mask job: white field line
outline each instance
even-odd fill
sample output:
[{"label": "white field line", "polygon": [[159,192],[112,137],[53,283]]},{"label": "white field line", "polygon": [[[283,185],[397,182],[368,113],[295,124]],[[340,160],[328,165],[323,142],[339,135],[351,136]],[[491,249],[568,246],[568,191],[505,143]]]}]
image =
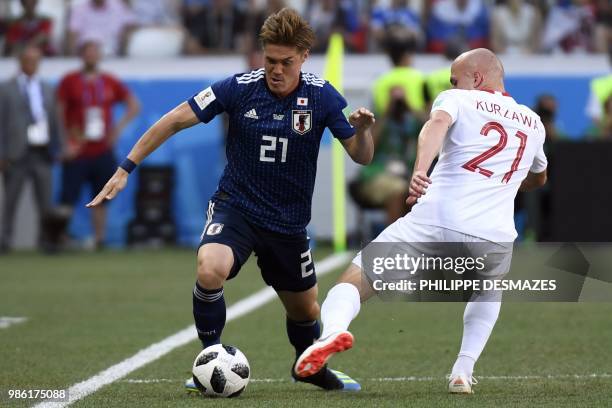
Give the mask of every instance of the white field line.
[{"label": "white field line", "polygon": [[[594,373],[592,374],[559,374],[551,375],[528,375],[476,376],[478,380],[534,380],[532,379],[543,380],[572,379],[593,379],[612,378],[612,374],[604,373]],[[367,378],[355,378],[360,381],[383,382],[419,382],[442,381],[446,380],[446,377],[425,376],[425,377],[410,376],[404,377],[389,377]],[[125,383],[138,384],[167,383],[182,383],[185,379],[165,379],[129,379],[120,381]],[[272,383],[293,382],[288,378],[256,378],[249,381],[256,383]]]},{"label": "white field line", "polygon": [[[550,379],[548,380],[565,379],[589,379],[612,378],[612,374],[604,373],[594,373],[590,374],[562,374],[540,375],[502,375],[498,376],[494,375],[486,376],[488,375],[477,375],[474,377],[478,380],[490,380],[494,381],[499,380],[531,380],[536,379],[543,380]],[[448,377],[425,377],[409,376],[407,377],[390,377],[370,378],[365,380],[369,381],[384,382],[406,382],[435,381],[444,380]]]},{"label": "white field line", "polygon": [[0,316],[0,329],[5,329],[10,327],[13,325],[22,323],[28,320],[27,319],[26,317],[16,317]]},{"label": "white field line", "polygon": [[[153,362],[177,348],[197,339],[197,333],[193,324],[166,338],[159,342],[142,349],[132,356],[102,371],[88,379],[70,386],[68,390],[69,400],[61,402],[43,401],[33,406],[37,408],[48,407],[52,408],[65,407],[95,392],[101,388],[118,380],[149,363]],[[227,323],[255,310],[274,299],[277,295],[271,287],[267,287],[233,304],[227,310],[226,319]],[[353,257],[351,253],[346,252],[332,255],[316,263],[317,276],[322,276],[346,264]]]}]

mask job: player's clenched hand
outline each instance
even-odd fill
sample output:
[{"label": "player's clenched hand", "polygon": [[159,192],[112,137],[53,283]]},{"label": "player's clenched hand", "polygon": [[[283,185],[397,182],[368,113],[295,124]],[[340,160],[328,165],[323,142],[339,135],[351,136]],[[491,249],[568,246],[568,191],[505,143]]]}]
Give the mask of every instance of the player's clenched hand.
[{"label": "player's clenched hand", "polygon": [[351,125],[356,128],[361,129],[366,129],[373,125],[375,121],[375,118],[373,113],[367,109],[362,107],[356,110],[350,114],[348,120]]},{"label": "player's clenched hand", "polygon": [[91,202],[85,206],[89,208],[97,206],[105,200],[111,200],[126,186],[128,177],[129,174],[124,170],[122,168],[118,168],[115,173],[98,194]]},{"label": "player's clenched hand", "polygon": [[431,179],[427,176],[426,172],[420,171],[415,171],[412,176],[410,183],[409,190],[409,196],[406,201],[406,204],[410,207],[415,204],[419,197],[425,194],[429,184],[431,184]]}]

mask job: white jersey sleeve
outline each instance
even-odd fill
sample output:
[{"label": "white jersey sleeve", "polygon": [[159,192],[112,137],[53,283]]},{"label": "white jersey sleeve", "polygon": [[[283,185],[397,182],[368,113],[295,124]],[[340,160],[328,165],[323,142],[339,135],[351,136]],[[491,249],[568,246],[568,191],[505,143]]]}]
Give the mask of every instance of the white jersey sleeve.
[{"label": "white jersey sleeve", "polygon": [[460,104],[453,92],[443,91],[437,96],[432,105],[431,113],[439,110],[448,113],[452,120],[453,125],[457,119],[459,112],[459,108]]},{"label": "white jersey sleeve", "polygon": [[539,116],[526,106],[518,104],[510,95],[495,92],[453,89],[441,93],[434,102],[432,111],[443,110],[451,116],[453,122],[445,138],[435,167],[430,177],[432,181],[426,192],[413,207],[407,217],[417,223],[442,227],[478,237],[482,239],[503,243],[512,242],[517,235],[514,224],[514,200],[522,182],[530,171],[538,173],[545,170],[547,163],[543,148],[545,136],[544,128]]},{"label": "white jersey sleeve", "polygon": [[542,145],[534,157],[534,159],[531,167],[529,171],[533,173],[541,173],[547,169],[548,162],[544,152],[543,145]]}]

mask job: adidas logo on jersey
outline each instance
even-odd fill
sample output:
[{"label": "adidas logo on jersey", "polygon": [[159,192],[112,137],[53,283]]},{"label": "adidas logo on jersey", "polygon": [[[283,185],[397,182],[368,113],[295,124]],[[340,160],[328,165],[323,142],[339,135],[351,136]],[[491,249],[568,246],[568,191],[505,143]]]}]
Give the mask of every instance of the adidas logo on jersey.
[{"label": "adidas logo on jersey", "polygon": [[254,119],[259,119],[259,117],[258,117],[255,109],[252,109],[250,110],[244,114],[244,117]]}]

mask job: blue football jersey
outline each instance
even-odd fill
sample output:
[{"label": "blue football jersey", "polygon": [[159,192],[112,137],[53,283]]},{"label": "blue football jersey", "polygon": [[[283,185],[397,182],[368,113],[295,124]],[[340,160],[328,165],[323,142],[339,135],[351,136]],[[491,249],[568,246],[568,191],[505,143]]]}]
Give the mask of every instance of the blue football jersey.
[{"label": "blue football jersey", "polygon": [[347,101],[328,82],[309,73],[301,73],[300,81],[296,90],[284,98],[280,98],[271,92],[267,86],[263,68],[249,73],[238,74],[215,83],[192,97],[188,102],[200,121],[207,123],[223,111],[229,115],[229,126],[226,147],[227,163],[213,199],[220,199],[243,213],[249,221],[262,228],[286,234],[303,232],[311,217],[311,207],[320,141],[325,128],[329,128],[336,139],[344,139],[353,136],[355,131],[343,113]]}]

